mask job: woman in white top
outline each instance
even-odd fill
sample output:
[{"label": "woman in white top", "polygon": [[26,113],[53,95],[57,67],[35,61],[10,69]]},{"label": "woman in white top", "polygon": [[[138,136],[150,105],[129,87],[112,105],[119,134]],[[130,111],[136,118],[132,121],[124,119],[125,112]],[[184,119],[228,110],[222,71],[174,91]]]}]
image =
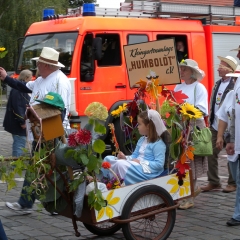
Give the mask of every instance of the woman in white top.
[{"label": "woman in white top", "polygon": [[[197,62],[191,59],[184,59],[180,64],[180,73],[181,79],[185,81],[176,86],[174,90],[175,92],[180,91],[189,97],[185,99],[185,102],[192,104],[202,112],[204,116],[208,116],[208,94],[206,89],[204,85],[199,82],[205,75],[204,71],[199,68]],[[202,191],[196,186],[197,178],[207,171],[207,158],[205,157],[195,156],[193,161],[190,162],[190,166],[192,170],[193,179],[194,185],[194,196],[196,196]],[[182,201],[179,207],[181,209],[187,209],[194,206],[193,199],[189,198]],[[197,119],[196,124],[200,129],[206,127],[205,122],[203,116],[202,119]]]}]

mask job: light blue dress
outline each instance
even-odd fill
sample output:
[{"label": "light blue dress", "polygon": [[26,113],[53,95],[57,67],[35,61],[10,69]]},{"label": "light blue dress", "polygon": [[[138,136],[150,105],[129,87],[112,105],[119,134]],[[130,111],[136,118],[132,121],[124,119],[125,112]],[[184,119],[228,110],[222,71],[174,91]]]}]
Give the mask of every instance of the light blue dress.
[{"label": "light blue dress", "polygon": [[[123,179],[126,186],[127,185],[134,184],[142,181],[152,179],[160,176],[164,169],[165,158],[166,146],[164,142],[161,139],[153,143],[148,143],[147,138],[143,136],[139,140],[135,149],[132,155],[127,157],[127,160],[122,160],[117,158],[113,156],[106,156],[104,160],[105,162],[109,162],[111,165],[111,169]],[[107,169],[102,169],[103,176],[108,177],[112,177],[111,173]],[[131,160],[136,159],[140,160],[140,164]]]}]

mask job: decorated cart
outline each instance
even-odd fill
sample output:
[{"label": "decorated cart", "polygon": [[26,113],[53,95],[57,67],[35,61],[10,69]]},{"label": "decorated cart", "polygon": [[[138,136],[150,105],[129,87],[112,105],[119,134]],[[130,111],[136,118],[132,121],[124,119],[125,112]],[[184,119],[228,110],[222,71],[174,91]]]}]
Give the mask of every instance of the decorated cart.
[{"label": "decorated cart", "polygon": [[[121,229],[126,239],[167,239],[171,233],[175,223],[176,209],[179,205],[178,200],[194,196],[194,192],[189,164],[194,158],[194,150],[191,135],[193,131],[191,121],[202,116],[199,110],[184,102],[185,95],[180,92],[175,93],[165,88],[157,74],[153,71],[148,70],[147,80],[142,80],[135,82],[136,88],[135,99],[112,111],[111,115],[121,120],[116,122],[120,123],[125,136],[125,144],[130,152],[138,138],[136,120],[138,113],[150,107],[159,111],[171,135],[170,148],[170,153],[165,165],[166,175],[149,180],[126,186],[118,179],[109,188],[101,188],[99,184],[103,184],[99,178],[102,165],[102,155],[107,147],[100,136],[104,134],[109,126],[112,133],[112,141],[116,154],[123,145],[119,147],[115,131],[113,125],[108,126],[105,122],[109,115],[107,108],[97,101],[92,103],[85,109],[85,115],[89,117],[89,124],[84,128],[69,134],[66,140],[64,136],[60,118],[61,112],[43,103],[27,109],[26,115],[30,122],[28,128],[33,134],[33,138],[37,145],[34,149],[35,153],[30,160],[31,164],[25,162],[26,158],[19,158],[11,164],[16,166],[11,173],[4,172],[0,178],[7,182],[10,190],[14,186],[13,181],[14,174],[19,173],[26,168],[31,181],[30,186],[27,190],[30,194],[34,191],[44,208],[51,213],[55,212],[72,219],[75,235],[80,236],[77,225],[77,221],[81,221],[90,232],[100,236],[111,235]],[[159,97],[164,97],[160,108]],[[92,186],[91,190],[87,192],[88,186]]]}]

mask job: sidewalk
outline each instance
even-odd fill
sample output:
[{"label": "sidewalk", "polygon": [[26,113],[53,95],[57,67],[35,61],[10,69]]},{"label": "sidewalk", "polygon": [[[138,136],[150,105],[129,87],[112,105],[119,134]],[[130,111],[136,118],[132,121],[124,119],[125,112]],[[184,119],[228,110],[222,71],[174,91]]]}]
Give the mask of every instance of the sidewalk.
[{"label": "sidewalk", "polygon": [[[38,204],[34,204],[34,212],[29,215],[18,215],[5,207],[5,201],[13,202],[18,200],[22,184],[23,179],[18,178],[17,187],[9,192],[7,192],[6,184],[0,182],[0,217],[9,240],[33,240],[37,239],[42,240],[49,240],[56,239],[60,240],[87,239],[101,239],[106,240],[121,239],[125,239],[121,231],[119,231],[111,237],[97,237],[86,230],[82,223],[78,221],[78,227],[81,237],[75,237],[71,219],[60,216],[51,216],[44,210],[38,210]],[[214,192],[202,193],[195,199],[195,207],[187,210],[177,210],[177,216],[175,225],[172,233],[168,239],[173,240],[227,240],[240,239],[240,226],[236,227],[228,227],[225,222],[232,216],[234,207],[235,197],[235,193],[223,193],[219,190]],[[5,132],[2,127],[2,122],[5,112],[5,108],[1,108],[5,105],[6,101],[3,101],[0,110],[0,155],[7,156],[11,156],[11,148],[12,142],[11,135]],[[227,163],[224,150],[219,158],[219,169],[223,187],[227,184]],[[207,183],[207,178],[205,174],[198,182],[199,186]]]}]

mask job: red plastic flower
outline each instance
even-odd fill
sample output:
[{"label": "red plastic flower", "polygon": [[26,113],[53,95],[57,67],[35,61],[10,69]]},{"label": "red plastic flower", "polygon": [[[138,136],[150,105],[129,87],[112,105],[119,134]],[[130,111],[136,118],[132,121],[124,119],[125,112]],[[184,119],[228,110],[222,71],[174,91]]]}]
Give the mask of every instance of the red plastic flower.
[{"label": "red plastic flower", "polygon": [[104,162],[103,161],[102,166],[104,169],[108,169],[111,168],[111,164],[108,162]]},{"label": "red plastic flower", "polygon": [[75,133],[75,139],[78,144],[82,145],[86,145],[90,144],[91,140],[91,133],[90,131],[85,129],[83,129],[79,130],[79,131]]},{"label": "red plastic flower", "polygon": [[76,147],[78,145],[75,138],[75,133],[71,133],[68,137],[68,145],[71,147]]}]

